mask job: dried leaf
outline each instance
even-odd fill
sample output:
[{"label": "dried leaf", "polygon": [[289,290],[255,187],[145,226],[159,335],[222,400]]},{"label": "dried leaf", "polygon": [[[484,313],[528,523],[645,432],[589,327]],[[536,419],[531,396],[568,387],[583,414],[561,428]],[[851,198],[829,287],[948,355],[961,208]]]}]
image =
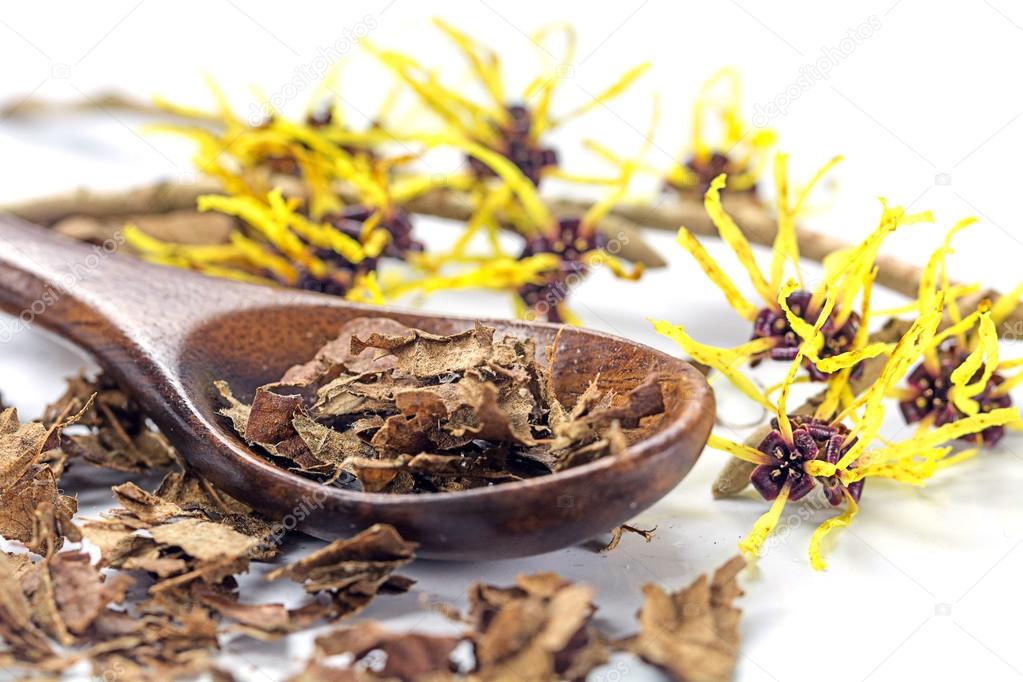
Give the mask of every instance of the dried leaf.
[{"label": "dried leaf", "polygon": [[343,654],[351,654],[356,664],[372,652],[379,651],[386,655],[382,666],[374,667],[373,674],[376,679],[394,679],[409,682],[439,675],[445,675],[455,671],[450,657],[462,638],[416,633],[394,633],[372,622],[367,622],[348,628],[337,629],[316,638],[317,656],[326,657]]},{"label": "dried leaf", "polygon": [[90,381],[83,374],[67,380],[66,392],[47,408],[43,417],[44,424],[52,425],[68,414],[81,413],[78,423],[89,428],[89,433],[63,436],[60,448],[70,457],[79,457],[99,466],[128,473],[149,471],[167,467],[179,460],[177,453],[162,434],[153,428],[136,401],[106,375],[102,373]]},{"label": "dried leaf", "polygon": [[290,565],[276,569],[267,575],[268,581],[287,577],[300,584],[309,593],[329,592],[339,608],[339,617],[360,611],[380,590],[405,591],[412,584],[405,579],[392,575],[395,570],[411,562],[414,557],[415,544],[404,541],[393,527],[378,524],[348,539],[337,540]]},{"label": "dried leaf", "polygon": [[36,626],[31,617],[32,611],[22,591],[21,584],[14,571],[11,562],[6,555],[0,553],[0,636],[7,645],[19,659],[35,662],[42,662],[55,656],[54,651],[41,630]]},{"label": "dried leaf", "polygon": [[492,356],[493,330],[477,324],[473,329],[447,336],[440,336],[414,329],[402,335],[387,335],[376,331],[363,338],[353,336],[351,340],[351,352],[358,355],[368,347],[383,350],[396,358],[396,371],[403,375],[421,378],[435,378],[455,372],[462,372],[482,364]]},{"label": "dried leaf", "polygon": [[572,584],[552,572],[518,577],[515,588],[499,588],[479,583],[470,589],[470,618],[475,628],[474,640],[479,679],[582,679],[594,668],[606,662],[608,655],[607,643],[591,622],[595,609],[592,603],[593,590],[585,586]]},{"label": "dried leaf", "polygon": [[473,329],[446,336],[411,329],[385,319],[359,318],[343,328],[338,338],[324,346],[310,362],[291,368],[280,381],[258,388],[252,407],[239,402],[223,382],[215,384],[226,405],[220,412],[249,443],[261,448],[271,460],[326,484],[346,476],[355,476],[364,491],[392,493],[459,491],[554,472],[626,451],[630,439],[623,429],[638,428],[642,419],[665,411],[658,377],[652,375],[618,401],[613,393],[600,391],[596,378],[568,413],[552,394],[548,374],[537,363],[533,341],[507,336],[496,339],[494,330],[477,324]]},{"label": "dried leaf", "polygon": [[738,653],[739,636],[738,625],[741,612],[731,604],[743,593],[735,580],[745,565],[745,560],[737,556],[718,569],[710,581],[702,574],[691,586],[669,594],[658,585],[648,584],[643,588],[646,599],[639,616],[641,632],[623,644],[623,648],[634,653],[647,662],[659,667],[674,679],[683,682],[715,682],[732,679]]},{"label": "dried leaf", "polygon": [[[65,417],[48,427],[36,422],[21,424],[13,407],[0,413],[0,534],[8,539],[27,543],[32,550],[43,552],[42,547],[47,543],[58,549],[65,535],[76,541],[81,535],[71,520],[77,509],[76,499],[60,494],[54,471],[47,462],[45,454],[55,446],[62,428],[81,416]],[[36,513],[40,510],[44,510],[42,517]]]}]

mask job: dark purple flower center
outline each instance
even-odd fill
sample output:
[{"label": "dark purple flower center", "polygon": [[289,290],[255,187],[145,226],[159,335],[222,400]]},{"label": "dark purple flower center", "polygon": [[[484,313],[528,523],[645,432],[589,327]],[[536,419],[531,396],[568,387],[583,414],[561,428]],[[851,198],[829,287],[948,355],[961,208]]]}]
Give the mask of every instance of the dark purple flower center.
[{"label": "dark purple flower center", "polygon": [[[949,393],[952,386],[951,375],[967,356],[967,352],[954,343],[938,350],[938,368],[933,370],[925,363],[920,363],[906,379],[909,396],[899,403],[900,410],[907,423],[912,424],[931,416],[937,427],[966,417],[950,400]],[[982,392],[974,398],[979,403],[981,412],[989,412],[995,409],[1013,406],[1011,396],[997,394],[998,387],[1005,381],[1004,377],[996,372],[992,376]],[[1005,428],[1001,426],[992,426],[980,432],[983,443],[990,446],[997,444],[1005,435]],[[984,371],[982,366],[970,380],[976,382]],[[973,442],[977,435],[972,434],[962,437],[963,441]]]},{"label": "dark purple flower center", "polygon": [[[382,255],[403,260],[409,252],[420,252],[424,250],[423,244],[413,238],[413,224],[409,215],[404,209],[392,207],[378,225],[390,233],[391,238]],[[342,232],[356,239],[360,238],[363,225],[375,211],[371,208],[359,205],[347,206],[337,213],[324,216],[323,220]],[[344,260],[334,254],[335,258]]]},{"label": "dark purple flower center", "polygon": [[[724,172],[730,176],[743,172],[745,169],[739,164],[730,159],[726,154],[716,151],[704,159],[699,159],[693,155],[684,162],[684,167],[696,176],[693,184],[683,186],[670,182],[666,183],[664,189],[669,189],[688,194],[692,193],[702,197],[706,193],[714,179]],[[740,191],[747,192],[756,192],[756,184],[752,185]]]},{"label": "dark purple flower center", "polygon": [[[316,248],[313,253],[319,258],[336,268],[324,277],[317,277],[304,270],[299,273],[298,279],[292,286],[306,290],[340,296],[347,295],[357,276],[376,270],[379,258],[367,258],[356,264],[349,261],[332,250]],[[393,208],[378,225],[391,233],[391,240],[382,255],[402,259],[409,253],[423,251],[423,245],[412,237],[413,226],[408,214],[403,209]],[[368,207],[355,205],[347,207],[340,212],[324,216],[323,221],[345,234],[355,239],[360,239],[364,223],[374,212]]]},{"label": "dark purple flower center", "polygon": [[522,285],[518,292],[523,301],[537,316],[552,322],[564,322],[558,307],[567,297],[569,291],[589,271],[582,259],[589,252],[606,248],[607,240],[603,234],[594,230],[584,230],[579,218],[559,219],[557,231],[553,234],[537,234],[527,239],[520,259],[544,253],[556,254],[560,260],[559,268],[548,276],[543,283]]},{"label": "dark purple flower center", "polygon": [[[494,127],[500,139],[500,146],[496,150],[509,159],[534,185],[539,186],[543,171],[547,168],[558,166],[558,153],[552,148],[541,146],[530,134],[532,126],[532,113],[525,105],[514,104],[507,107],[509,119],[506,124]],[[488,165],[472,156],[468,156],[467,160],[473,172],[479,177],[494,177],[495,173]]]},{"label": "dark purple flower center", "polygon": [[[757,366],[766,356],[773,360],[790,361],[796,357],[802,340],[792,328],[784,312],[778,308],[768,307],[760,311],[755,320],[751,339],[774,338],[777,344],[763,355],[752,360],[751,366]],[[835,321],[837,313],[834,309],[820,330],[825,340],[819,355],[823,358],[841,354],[851,349],[857,332],[860,326],[860,317],[854,311],[840,327]],[[801,290],[792,293],[786,299],[789,309],[798,317],[812,325],[816,323],[820,311],[812,303],[813,295],[809,292]],[[824,381],[828,376],[807,359],[804,364],[812,381]]]},{"label": "dark purple flower center", "polygon": [[771,462],[757,466],[751,475],[751,484],[767,500],[774,500],[786,484],[790,486],[789,499],[794,501],[806,496],[819,481],[826,496],[831,505],[839,505],[844,498],[843,490],[847,490],[855,500],[859,500],[863,486],[863,480],[844,486],[837,476],[815,477],[806,473],[803,466],[807,462],[816,460],[836,464],[856,440],[846,443],[849,432],[845,426],[803,416],[789,416],[792,429],[791,441],[787,440],[780,430],[777,418],[772,423],[773,430],[762,440],[756,449],[773,458]]}]

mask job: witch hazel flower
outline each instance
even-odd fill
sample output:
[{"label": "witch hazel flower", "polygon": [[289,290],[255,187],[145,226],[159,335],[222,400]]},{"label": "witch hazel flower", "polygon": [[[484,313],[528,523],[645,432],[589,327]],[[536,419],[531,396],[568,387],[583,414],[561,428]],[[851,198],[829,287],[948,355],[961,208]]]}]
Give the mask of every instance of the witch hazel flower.
[{"label": "witch hazel flower", "polygon": [[[572,28],[562,23],[542,28],[531,37],[544,63],[542,70],[517,93],[510,92],[499,55],[464,32],[439,19],[434,19],[434,25],[449,38],[464,58],[474,78],[486,96],[482,101],[468,97],[440,80],[433,69],[428,68],[412,57],[393,50],[381,49],[363,41],[364,45],[414,93],[420,101],[441,123],[445,133],[483,147],[510,161],[535,186],[539,186],[545,177],[561,175],[557,151],[546,144],[545,139],[555,129],[621,95],[649,68],[650,63],[642,63],[629,69],[608,87],[582,105],[560,114],[553,112],[556,89],[571,74],[576,48],[576,37]],[[470,177],[482,185],[499,178],[492,165],[473,154],[466,154]],[[560,36],[563,47],[561,58],[555,58],[556,48],[546,46],[551,38]]]},{"label": "witch hazel flower", "polygon": [[[1015,408],[998,408],[920,431],[904,441],[893,443],[880,437],[886,395],[898,384],[934,339],[943,318],[942,298],[938,295],[894,346],[873,348],[874,356],[886,351],[888,357],[878,379],[860,398],[853,397],[847,389],[851,370],[864,354],[855,350],[823,360],[832,377],[824,398],[811,415],[795,415],[788,412],[789,391],[795,382],[807,349],[812,347],[813,335],[807,335],[781,384],[770,432],[754,447],[712,435],[708,445],[756,465],[750,478],[754,489],[772,505],[740,543],[741,551],[755,557],[776,527],[786,505],[806,497],[819,486],[829,502],[843,511],[819,525],[810,538],[809,557],[814,569],[825,569],[821,543],[835,529],[849,525],[857,514],[865,483],[869,478],[885,478],[912,485],[921,485],[938,471],[975,455],[976,448],[955,451],[951,441],[1020,420]],[[813,326],[818,331],[824,324],[831,299],[826,299],[826,307]]]},{"label": "witch hazel flower", "polygon": [[665,179],[665,188],[686,195],[694,194],[698,196],[707,192],[713,180],[723,174],[727,175],[729,191],[755,193],[758,181],[768,163],[770,151],[776,141],[775,132],[764,128],[755,128],[746,124],[741,113],[742,92],[740,75],[734,68],[726,67],[713,74],[701,87],[695,99],[690,140],[679,161],[668,170]]},{"label": "witch hazel flower", "polygon": [[[703,344],[690,337],[683,326],[661,321],[655,322],[656,330],[674,340],[694,360],[716,368],[743,393],[770,411],[772,402],[742,371],[746,365],[755,366],[765,360],[790,361],[799,356],[809,381],[826,381],[840,366],[835,359],[852,358],[851,374],[857,372],[856,363],[887,351],[891,344],[868,344],[869,319],[866,307],[866,293],[873,281],[875,259],[885,237],[901,226],[933,220],[929,211],[910,215],[901,207],[889,208],[882,198],[882,216],[877,228],[856,246],[831,254],[825,261],[824,279],[812,289],[802,281],[794,218],[805,203],[811,189],[840,158],[836,157],[799,193],[794,204],[789,201],[786,155],[778,154],[775,166],[778,200],[778,233],[774,243],[769,274],[765,275],[754,258],[752,248],[739,227],[724,210],[719,193],[725,178],[714,180],[704,203],[723,240],[732,248],[761,299],[760,306],[749,300],[694,236],[685,227],[679,228],[678,241],[695,259],[709,279],[720,288],[730,306],[752,325],[750,341],[732,348],[719,348]],[[788,271],[796,277],[785,279]]]},{"label": "witch hazel flower", "polygon": [[[414,255],[408,259],[422,273],[383,291],[386,298],[391,299],[413,292],[425,293],[440,289],[474,288],[510,291],[519,317],[579,324],[567,303],[570,292],[594,267],[605,267],[621,280],[637,280],[644,272],[641,264],[629,268],[613,254],[608,240],[598,228],[601,221],[624,194],[639,161],[626,161],[606,195],[580,215],[555,215],[544,203],[536,188],[514,163],[500,154],[479,144],[448,136],[425,136],[422,140],[459,149],[488,166],[502,183],[479,188],[477,206],[463,233],[449,252]],[[511,212],[524,239],[522,249],[514,255],[503,252],[496,236]],[[473,254],[468,251],[469,244],[481,233],[488,235],[492,253]]]},{"label": "witch hazel flower", "polygon": [[[950,285],[946,268],[946,257],[952,253],[951,242],[954,235],[977,222],[975,218],[968,218],[956,224],[948,233],[943,245],[931,257],[923,273],[916,309],[921,309],[939,296],[944,300],[948,326],[933,338],[923,351],[923,359],[910,373],[904,385],[893,390],[891,395],[898,399],[900,410],[907,424],[918,424],[921,429],[949,424],[974,415],[1012,407],[1011,389],[1023,382],[1023,372],[1009,373],[1023,366],[1021,359],[1005,361],[1001,359],[997,328],[1007,319],[1023,294],[1023,284],[994,301],[982,299],[973,312],[963,316],[959,300],[961,287]],[[1022,428],[1020,422],[991,427],[968,437],[978,445],[995,446],[1004,436],[1007,428]]]}]

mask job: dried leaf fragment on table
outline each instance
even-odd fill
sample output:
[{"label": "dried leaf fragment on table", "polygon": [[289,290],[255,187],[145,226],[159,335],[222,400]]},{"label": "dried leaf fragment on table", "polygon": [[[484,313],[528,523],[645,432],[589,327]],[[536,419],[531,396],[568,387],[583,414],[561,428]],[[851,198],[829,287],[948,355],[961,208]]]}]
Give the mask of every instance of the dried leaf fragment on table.
[{"label": "dried leaf fragment on table", "polygon": [[61,429],[74,422],[80,413],[70,417],[66,414],[50,426],[38,422],[20,423],[17,412],[13,407],[0,412],[0,534],[8,539],[27,543],[34,552],[40,550],[32,538],[37,535],[34,528],[40,521],[35,512],[45,506],[53,511],[45,517],[52,525],[51,534],[58,548],[65,536],[76,542],[81,535],[71,519],[77,510],[77,500],[60,492],[57,479],[63,467],[59,457],[54,456]]},{"label": "dried leaf fragment on table", "polygon": [[605,638],[591,621],[595,610],[592,600],[594,593],[591,587],[572,583],[553,572],[519,576],[514,586],[505,588],[479,583],[471,587],[469,592],[470,606],[469,611],[477,668],[476,673],[480,679],[582,679],[590,670],[607,661],[609,651]]},{"label": "dried leaf fragment on table", "polygon": [[[524,679],[532,680],[581,679],[607,660],[609,649],[606,639],[597,629],[593,621],[592,588],[570,582],[552,572],[518,576],[515,585],[505,588],[478,582],[469,589],[470,608],[467,617],[458,619],[469,627],[458,635],[391,631],[371,621],[329,631],[316,639],[316,654],[296,680],[352,679],[357,680],[435,680],[466,679],[478,681]],[[474,650],[473,662],[452,660],[456,647],[467,641]],[[341,654],[351,654],[353,666],[346,668],[330,667],[327,659]],[[387,655],[382,668],[367,664],[380,658],[376,651]]]},{"label": "dried leaf fragment on table", "polygon": [[163,434],[152,426],[140,405],[121,388],[105,372],[90,380],[83,375],[66,379],[67,386],[64,393],[45,410],[43,418],[45,424],[50,425],[63,414],[80,412],[91,401],[91,405],[83,414],[78,423],[88,428],[88,433],[62,436],[60,449],[68,457],[79,457],[96,465],[128,473],[145,472],[169,467],[180,459]]},{"label": "dried leaf fragment on table", "polygon": [[347,628],[336,629],[316,638],[316,653],[319,658],[349,653],[353,655],[356,663],[372,652],[380,651],[387,655],[383,665],[372,671],[373,676],[378,679],[418,680],[425,678],[434,679],[456,671],[450,657],[462,639],[458,637],[411,632],[407,633],[395,633],[370,620]]},{"label": "dried leaf fragment on table", "polygon": [[339,610],[338,616],[359,612],[378,592],[406,592],[415,581],[394,574],[395,570],[413,561],[416,544],[403,540],[392,526],[377,524],[350,538],[337,540],[293,563],[268,573],[267,580],[275,580],[286,577],[299,584],[309,593],[329,593]]},{"label": "dried leaf fragment on table", "polygon": [[668,593],[660,585],[649,584],[644,587],[645,601],[639,614],[640,630],[638,634],[620,643],[620,647],[637,655],[647,662],[660,668],[673,679],[683,682],[715,682],[732,679],[739,650],[738,626],[741,612],[732,602],[743,593],[736,581],[737,575],[745,566],[745,560],[737,555],[717,569],[710,580],[703,574],[687,588]]}]

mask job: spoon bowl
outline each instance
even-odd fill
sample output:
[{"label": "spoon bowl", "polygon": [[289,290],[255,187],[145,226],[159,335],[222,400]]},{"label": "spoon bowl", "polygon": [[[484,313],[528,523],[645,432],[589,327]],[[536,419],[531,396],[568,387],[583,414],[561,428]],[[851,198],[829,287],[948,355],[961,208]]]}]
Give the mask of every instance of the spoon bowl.
[{"label": "spoon bowl", "polygon": [[118,236],[100,246],[81,244],[13,218],[0,216],[0,307],[18,317],[0,336],[39,324],[83,347],[136,398],[191,466],[229,494],[279,521],[282,529],[298,529],[324,539],[348,536],[375,523],[391,524],[407,539],[420,543],[419,556],[461,560],[492,559],[538,554],[581,542],[622,524],[664,496],[687,474],[703,449],[714,421],[714,397],[702,374],[685,362],[636,343],[597,332],[551,324],[485,319],[479,321],[502,334],[533,337],[542,363],[546,347],[557,343],[551,372],[555,393],[569,406],[595,376],[601,389],[624,395],[652,372],[659,372],[666,411],[630,431],[628,451],[550,475],[459,492],[408,494],[365,493],[321,484],[279,467],[249,449],[217,413],[220,406],[212,381],[225,379],[242,400],[250,398],[258,386],[278,379],[289,366],[307,361],[346,325],[359,318],[388,319],[436,334],[450,334],[470,328],[476,320],[360,305],[330,296],[213,279],[116,255],[121,241]]}]

